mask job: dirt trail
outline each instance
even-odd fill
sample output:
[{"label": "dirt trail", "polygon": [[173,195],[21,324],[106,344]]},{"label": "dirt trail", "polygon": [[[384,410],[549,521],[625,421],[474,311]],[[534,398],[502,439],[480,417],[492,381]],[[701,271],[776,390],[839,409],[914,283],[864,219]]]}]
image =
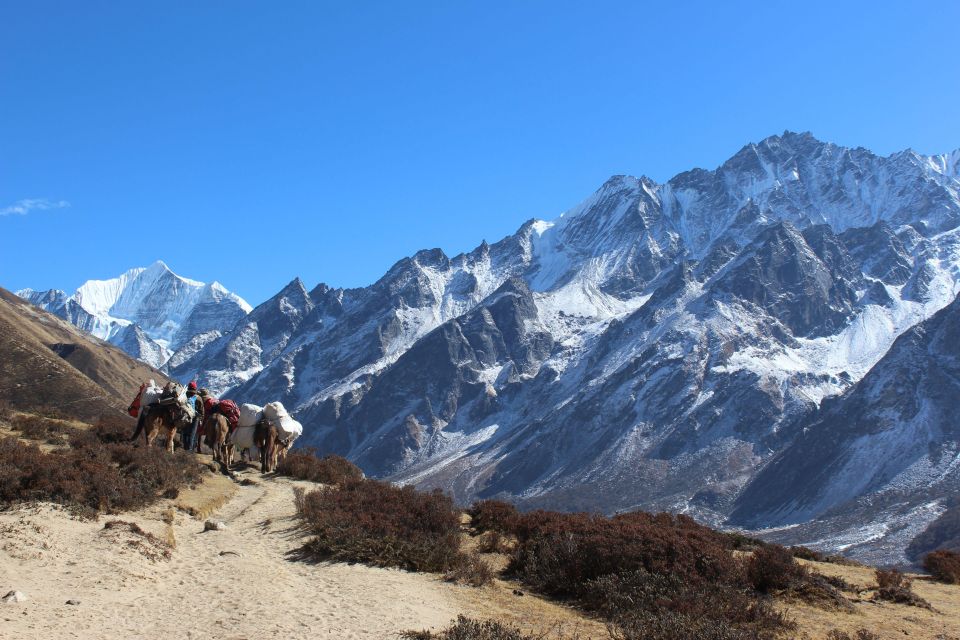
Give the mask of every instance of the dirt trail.
[{"label": "dirt trail", "polygon": [[[399,630],[443,627],[461,611],[457,589],[432,577],[357,565],[313,564],[292,560],[289,554],[304,543],[294,517],[292,489],[297,483],[284,479],[262,479],[253,471],[242,473],[257,484],[246,486],[238,485],[229,500],[208,517],[226,523],[226,530],[203,532],[203,522],[179,511],[170,526],[161,520],[163,507],[118,518],[133,522],[164,540],[172,533],[177,543],[169,559],[152,560],[146,556],[164,549],[122,528],[104,530],[105,517],[97,523],[74,520],[60,509],[48,505],[0,514],[0,595],[13,588],[28,594],[28,602],[0,605],[0,638],[275,638],[395,638]],[[66,600],[79,600],[79,605],[66,605]]]}]

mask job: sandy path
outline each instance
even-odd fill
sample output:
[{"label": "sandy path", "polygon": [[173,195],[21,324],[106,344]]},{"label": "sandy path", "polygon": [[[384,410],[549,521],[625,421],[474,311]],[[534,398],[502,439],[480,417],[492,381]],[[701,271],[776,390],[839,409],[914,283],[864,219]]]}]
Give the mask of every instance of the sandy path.
[{"label": "sandy path", "polygon": [[[227,530],[202,533],[204,523],[179,512],[171,528],[177,544],[169,559],[152,560],[127,543],[140,544],[143,538],[128,532],[103,529],[104,518],[98,523],[75,521],[51,505],[0,514],[0,596],[13,588],[28,594],[28,602],[0,605],[0,638],[293,638],[395,638],[401,629],[442,628],[461,611],[457,589],[428,576],[355,565],[310,564],[290,559],[289,554],[303,543],[295,525],[291,488],[297,483],[284,479],[260,479],[256,472],[244,473],[258,484],[238,487],[232,498],[209,517],[227,523]],[[159,519],[160,509],[122,517],[163,538],[170,528]],[[65,605],[68,599],[80,600],[80,605]]]}]

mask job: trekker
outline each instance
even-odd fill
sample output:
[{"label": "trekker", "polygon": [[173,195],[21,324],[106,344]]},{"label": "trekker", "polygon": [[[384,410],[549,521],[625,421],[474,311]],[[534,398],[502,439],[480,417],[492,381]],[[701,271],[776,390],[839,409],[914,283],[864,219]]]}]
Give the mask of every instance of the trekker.
[{"label": "trekker", "polygon": [[185,451],[193,451],[195,448],[199,453],[199,445],[198,443],[200,426],[203,422],[204,413],[203,402],[197,392],[197,385],[195,381],[191,381],[188,385],[186,394],[188,403],[192,402],[195,410],[194,417],[191,423],[183,428],[181,434],[181,440],[182,446]]}]

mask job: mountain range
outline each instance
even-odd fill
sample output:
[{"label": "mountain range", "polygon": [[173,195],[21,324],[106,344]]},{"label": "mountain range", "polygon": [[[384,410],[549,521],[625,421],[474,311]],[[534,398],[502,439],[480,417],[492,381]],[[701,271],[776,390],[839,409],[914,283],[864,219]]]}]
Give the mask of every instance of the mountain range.
[{"label": "mountain range", "polygon": [[958,431],[949,418],[955,401],[956,302],[960,284],[960,151],[933,157],[907,150],[886,157],[788,132],[746,146],[715,170],[693,169],[660,184],[646,177],[613,176],[586,200],[553,221],[529,220],[512,236],[451,258],[435,248],[401,260],[370,287],[343,290],[322,284],[310,290],[297,278],[255,310],[216,285],[166,286],[163,304],[142,294],[149,282],[172,281],[160,264],[93,287],[98,293],[20,292],[23,296],[180,378],[199,373],[202,384],[243,401],[282,400],[306,426],[302,443],[347,456],[373,475],[451,491],[460,502],[494,496],[532,507],[616,511],[638,508],[685,512],[713,525],[745,527],[786,542],[801,542],[883,562],[903,560],[903,547],[944,511],[950,494],[960,488]]}]

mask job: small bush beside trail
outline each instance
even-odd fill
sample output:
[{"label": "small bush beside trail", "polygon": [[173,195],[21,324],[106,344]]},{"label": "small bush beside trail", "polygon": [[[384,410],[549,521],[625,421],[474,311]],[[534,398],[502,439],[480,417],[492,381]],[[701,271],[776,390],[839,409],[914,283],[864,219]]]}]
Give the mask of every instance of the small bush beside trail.
[{"label": "small bush beside trail", "polygon": [[341,456],[331,455],[319,458],[312,449],[290,451],[280,463],[276,470],[277,474],[318,483],[332,485],[363,478],[363,472],[355,465]]},{"label": "small bush beside trail", "polygon": [[923,563],[924,568],[937,580],[949,584],[960,584],[960,554],[947,550],[940,550],[929,553],[925,557]]},{"label": "small bush beside trail", "polygon": [[408,631],[400,633],[400,637],[404,640],[540,640],[539,636],[526,635],[516,628],[497,621],[477,621],[461,615],[451,626],[437,633],[426,631]]},{"label": "small bush beside trail", "polygon": [[[131,445],[105,442],[100,437],[110,438],[111,430],[82,430],[64,426],[60,432],[69,442],[70,448],[46,453],[36,446],[11,437],[0,439],[0,505],[34,501],[49,501],[73,507],[85,516],[91,517],[100,512],[114,513],[143,507],[155,501],[162,495],[170,495],[185,486],[200,481],[200,467],[192,456],[179,452],[172,456],[160,448],[135,448]],[[124,436],[129,436],[129,423]]]},{"label": "small bush beside trail", "polygon": [[519,542],[508,569],[509,573],[545,594],[561,597],[581,598],[589,582],[608,575],[643,570],[653,573],[677,573],[689,579],[737,583],[743,581],[740,565],[732,556],[724,536],[682,515],[635,513],[623,514],[610,518],[585,514],[564,514],[545,512],[532,512],[521,516],[517,529]]},{"label": "small bush beside trail", "polygon": [[438,491],[427,493],[417,491],[412,487],[397,487],[385,482],[370,480],[350,480],[336,487],[309,492],[302,498],[302,516],[308,529],[314,536],[303,549],[316,559],[364,563],[375,566],[391,566],[409,570],[443,573],[453,569],[460,560],[460,531],[459,514],[449,497]]},{"label": "small bush beside trail", "polygon": [[902,573],[895,569],[886,570],[878,569],[875,574],[878,585],[878,590],[875,596],[877,599],[930,609],[930,604],[912,591],[912,581]]},{"label": "small bush beside trail", "polygon": [[502,534],[514,534],[516,529],[520,515],[516,507],[510,503],[498,500],[484,500],[474,503],[468,512],[472,520],[472,526],[479,532],[493,531]]},{"label": "small bush beside trail", "polygon": [[794,561],[794,556],[790,551],[779,545],[767,545],[754,552],[747,564],[747,576],[754,589],[762,593],[768,593],[789,588],[803,581],[809,576],[805,568]]}]

